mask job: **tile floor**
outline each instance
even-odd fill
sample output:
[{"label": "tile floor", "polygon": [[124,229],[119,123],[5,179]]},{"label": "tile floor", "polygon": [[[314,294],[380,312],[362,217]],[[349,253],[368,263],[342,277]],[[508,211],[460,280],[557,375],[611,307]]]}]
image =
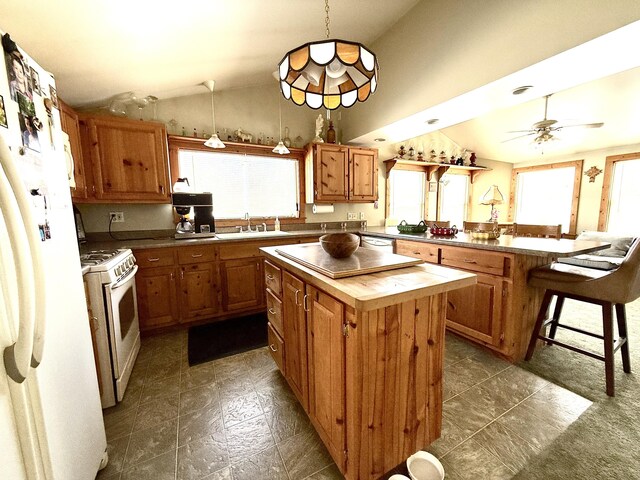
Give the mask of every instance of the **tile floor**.
[{"label": "tile floor", "polygon": [[[330,480],[343,479],[265,348],[191,367],[187,364],[187,333],[183,331],[145,339],[124,400],[117,406],[104,411],[110,462],[97,478],[101,480],[250,480]],[[441,459],[449,479],[508,479],[515,475],[529,459],[547,446],[590,405],[589,401],[495,357],[451,335],[446,335],[443,436],[428,449]]]}]

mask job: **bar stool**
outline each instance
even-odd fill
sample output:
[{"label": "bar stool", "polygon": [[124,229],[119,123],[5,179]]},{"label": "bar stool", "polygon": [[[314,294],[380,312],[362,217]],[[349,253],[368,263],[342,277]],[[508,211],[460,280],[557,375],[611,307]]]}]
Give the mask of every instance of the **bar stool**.
[{"label": "bar stool", "polygon": [[[525,360],[531,360],[538,339],[544,340],[549,344],[554,344],[605,362],[606,394],[614,397],[614,355],[620,348],[624,373],[631,373],[625,304],[635,300],[640,296],[640,240],[635,240],[621,264],[615,271],[605,271],[556,263],[531,270],[529,277],[529,285],[546,289],[529,344]],[[560,323],[560,316],[565,298],[569,298],[602,306],[603,335]],[[558,327],[604,340],[604,355],[600,355],[554,339]],[[614,341],[613,334],[613,306],[615,307],[619,338]],[[550,303],[555,295],[557,300],[552,318],[545,321]],[[541,335],[541,328],[550,325],[549,336]]]}]

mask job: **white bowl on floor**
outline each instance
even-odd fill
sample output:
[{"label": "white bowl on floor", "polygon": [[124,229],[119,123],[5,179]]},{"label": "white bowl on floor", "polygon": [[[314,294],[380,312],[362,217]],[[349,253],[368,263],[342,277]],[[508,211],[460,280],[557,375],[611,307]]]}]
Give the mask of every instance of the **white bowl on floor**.
[{"label": "white bowl on floor", "polygon": [[443,480],[445,476],[444,468],[439,460],[433,455],[424,451],[419,451],[407,459],[407,466],[411,480]]}]

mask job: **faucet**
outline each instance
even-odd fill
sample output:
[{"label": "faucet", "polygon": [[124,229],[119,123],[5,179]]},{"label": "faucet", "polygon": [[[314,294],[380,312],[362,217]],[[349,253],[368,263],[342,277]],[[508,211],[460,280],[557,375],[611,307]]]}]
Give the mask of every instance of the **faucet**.
[{"label": "faucet", "polygon": [[266,223],[263,222],[262,224],[263,228],[264,233],[265,232],[267,231],[267,227]]},{"label": "faucet", "polygon": [[257,231],[257,227],[256,225],[256,230],[252,230],[251,226],[250,217],[248,212],[246,212],[244,216],[244,219],[247,220],[247,230],[245,231],[250,232]]}]

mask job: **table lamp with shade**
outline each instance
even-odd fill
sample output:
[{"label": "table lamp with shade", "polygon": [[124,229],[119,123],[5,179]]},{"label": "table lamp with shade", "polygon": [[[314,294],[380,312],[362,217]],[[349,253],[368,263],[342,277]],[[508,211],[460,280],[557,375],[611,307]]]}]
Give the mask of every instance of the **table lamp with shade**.
[{"label": "table lamp with shade", "polygon": [[491,205],[491,215],[489,221],[492,222],[497,222],[497,212],[495,209],[495,205],[504,203],[504,198],[497,185],[492,185],[487,191],[481,198],[480,204],[485,205]]}]

